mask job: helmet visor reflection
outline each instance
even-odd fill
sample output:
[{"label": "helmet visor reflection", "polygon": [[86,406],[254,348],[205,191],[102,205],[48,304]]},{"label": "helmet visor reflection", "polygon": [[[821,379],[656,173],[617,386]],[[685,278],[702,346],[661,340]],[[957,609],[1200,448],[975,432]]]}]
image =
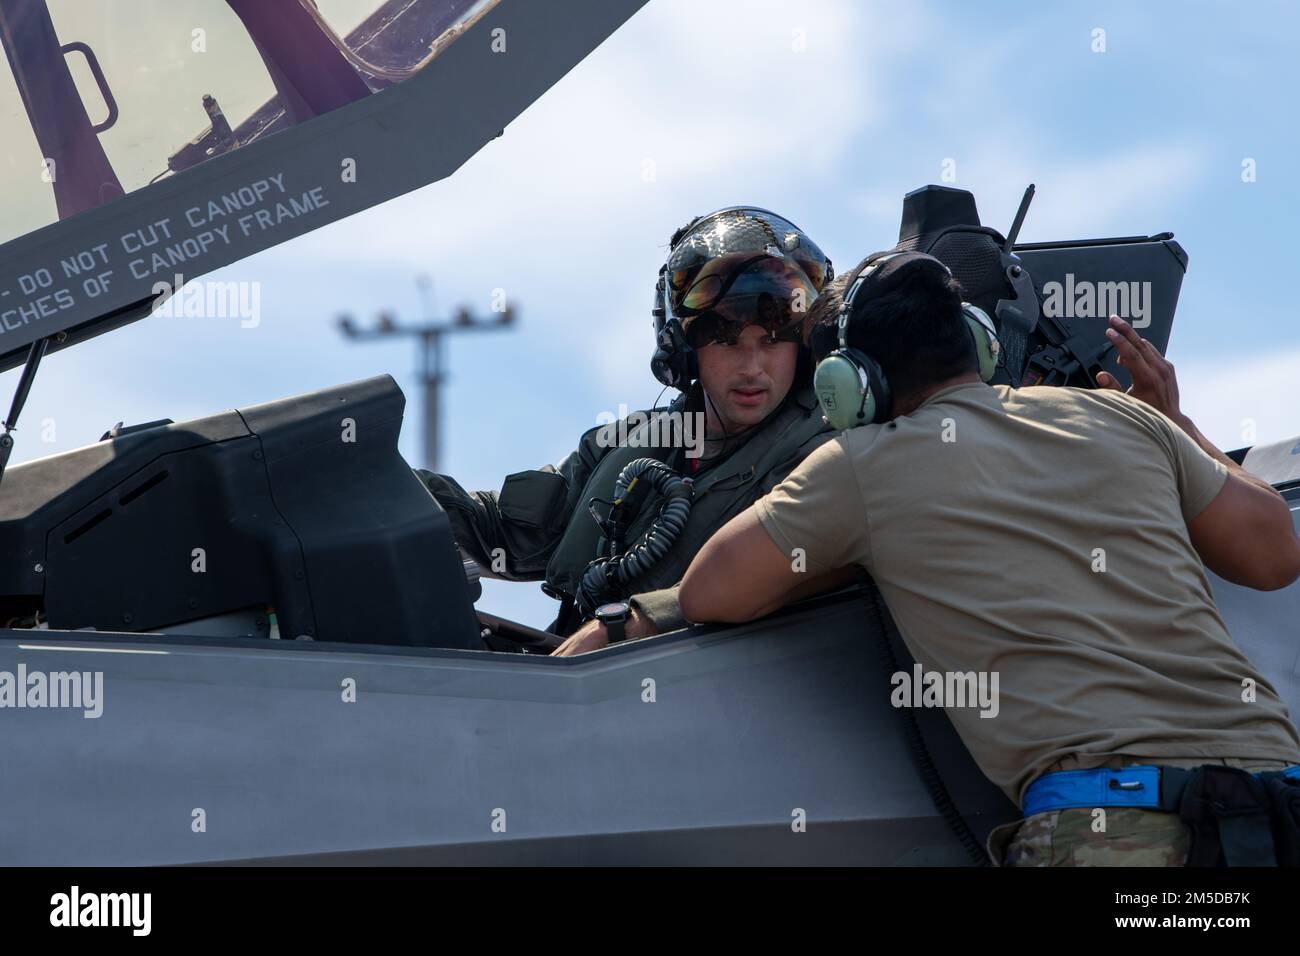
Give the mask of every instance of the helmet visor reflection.
[{"label": "helmet visor reflection", "polygon": [[669,296],[668,307],[680,320],[711,308],[728,293],[737,276],[765,259],[788,263],[801,271],[814,292],[819,292],[830,278],[830,265],[824,254],[800,229],[781,217],[766,211],[748,207],[718,211],[699,222],[671,253],[665,267]]},{"label": "helmet visor reflection", "polygon": [[683,298],[683,303],[696,302],[696,306],[686,305],[687,316],[681,320],[690,345],[697,348],[714,342],[734,342],[747,325],[759,325],[777,339],[801,342],[803,324],[808,309],[817,295],[817,288],[803,270],[788,260],[764,256],[738,273],[734,271],[724,279],[725,270],[713,275],[700,274],[705,289],[690,292]]}]

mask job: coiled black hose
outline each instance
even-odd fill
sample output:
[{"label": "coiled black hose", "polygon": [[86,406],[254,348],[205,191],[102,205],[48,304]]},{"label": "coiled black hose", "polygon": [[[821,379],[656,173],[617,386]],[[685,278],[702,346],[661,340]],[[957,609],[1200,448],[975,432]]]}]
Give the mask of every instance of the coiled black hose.
[{"label": "coiled black hose", "polygon": [[[621,597],[629,583],[655,566],[669,551],[686,525],[692,505],[692,486],[690,480],[678,474],[661,461],[651,458],[640,458],[624,467],[616,480],[613,506],[604,524],[609,540],[609,554],[593,561],[584,572],[576,597],[577,607],[590,617],[598,606]],[[622,530],[630,521],[626,511],[649,490],[657,491],[664,499],[659,514],[640,540],[625,551],[622,547]]]}]

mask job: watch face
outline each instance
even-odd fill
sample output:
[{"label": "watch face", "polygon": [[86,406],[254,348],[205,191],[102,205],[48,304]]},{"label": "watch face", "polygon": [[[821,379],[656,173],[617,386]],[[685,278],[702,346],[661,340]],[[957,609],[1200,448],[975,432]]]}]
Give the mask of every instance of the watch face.
[{"label": "watch face", "polygon": [[595,614],[596,618],[613,617],[627,614],[630,606],[625,602],[616,602],[603,605],[596,609]]}]

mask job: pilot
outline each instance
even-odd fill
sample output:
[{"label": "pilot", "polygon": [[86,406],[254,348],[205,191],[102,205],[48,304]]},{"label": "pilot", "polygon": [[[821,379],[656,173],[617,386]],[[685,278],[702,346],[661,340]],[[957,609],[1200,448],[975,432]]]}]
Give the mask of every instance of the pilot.
[{"label": "pilot", "polygon": [[[1300,783],[1300,738],[1278,694],[1233,641],[1215,606],[1205,568],[1236,584],[1265,591],[1285,587],[1300,577],[1300,546],[1285,499],[1216,449],[1180,410],[1173,366],[1117,316],[1106,331],[1134,382],[1128,394],[1107,374],[1098,389],[989,386],[996,342],[986,318],[963,307],[959,286],[939,259],[911,252],[871,257],[850,273],[841,323],[818,329],[816,386],[831,422],[847,429],[812,453],[783,483],[725,526],[696,556],[680,587],[680,605],[689,621],[745,622],[780,607],[809,577],[845,568],[865,569],[878,587],[910,651],[926,672],[988,676],[1001,706],[981,710],[970,700],[944,700],[946,712],[983,772],[1022,808],[1025,818],[993,831],[989,854],[1002,865],[1184,865],[1190,858],[1262,861],[1272,843],[1261,795]],[[1255,815],[1216,831],[1212,815],[1235,801]],[[796,547],[806,555],[806,573],[791,568]]]},{"label": "pilot", "polygon": [[[561,464],[508,475],[500,491],[467,492],[449,476],[416,470],[447,513],[459,545],[489,576],[513,581],[543,580],[543,590],[562,603],[550,630],[568,639],[554,652],[562,657],[598,649],[618,639],[638,638],[684,626],[675,588],[688,564],[707,537],[777,484],[813,449],[831,437],[812,390],[810,352],[803,342],[805,324],[818,295],[834,277],[831,262],[804,232],[780,215],[753,207],[729,207],[692,220],[674,233],[655,290],[656,349],[651,363],[656,379],[681,393],[668,407],[634,413],[624,420],[590,429]],[[619,516],[621,534],[615,538],[608,510],[623,469],[646,457],[665,465],[644,475],[636,512]],[[638,561],[610,562],[610,540],[619,540]]]}]

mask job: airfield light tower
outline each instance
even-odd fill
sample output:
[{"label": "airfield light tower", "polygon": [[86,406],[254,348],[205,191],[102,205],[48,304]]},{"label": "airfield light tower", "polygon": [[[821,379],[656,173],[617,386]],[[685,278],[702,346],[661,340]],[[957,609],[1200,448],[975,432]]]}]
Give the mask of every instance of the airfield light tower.
[{"label": "airfield light tower", "polygon": [[479,319],[462,306],[448,319],[433,319],[430,299],[431,282],[426,275],[417,279],[425,314],[421,323],[410,325],[400,324],[391,309],[378,313],[374,327],[360,328],[349,314],[340,315],[336,323],[347,338],[360,341],[399,336],[413,337],[418,340],[420,359],[419,377],[424,391],[424,467],[433,471],[438,470],[439,448],[438,436],[440,387],[447,379],[442,338],[446,334],[457,332],[498,331],[512,326],[517,318],[510,305],[490,319]]}]

